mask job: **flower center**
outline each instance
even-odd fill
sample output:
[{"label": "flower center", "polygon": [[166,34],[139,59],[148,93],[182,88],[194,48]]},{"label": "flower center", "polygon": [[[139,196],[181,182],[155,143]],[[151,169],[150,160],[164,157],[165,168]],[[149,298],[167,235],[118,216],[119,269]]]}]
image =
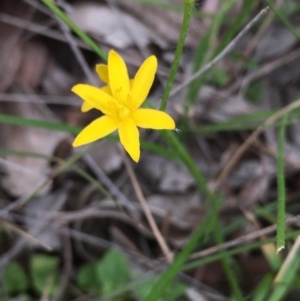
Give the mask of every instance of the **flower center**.
[{"label": "flower center", "polygon": [[[130,92],[127,96],[127,97],[126,101],[122,101],[119,99],[114,99],[117,101],[113,102],[110,102],[109,104],[113,112],[114,112],[113,115],[114,116],[120,119],[121,121],[125,119],[130,117],[130,115],[134,110],[134,108],[132,104],[132,98],[130,94]],[[115,91],[118,92],[118,91],[119,90]]]},{"label": "flower center", "polygon": [[119,120],[123,120],[127,118],[128,118],[131,112],[131,111],[126,105],[120,104],[119,104],[116,110],[116,115],[121,119]]}]

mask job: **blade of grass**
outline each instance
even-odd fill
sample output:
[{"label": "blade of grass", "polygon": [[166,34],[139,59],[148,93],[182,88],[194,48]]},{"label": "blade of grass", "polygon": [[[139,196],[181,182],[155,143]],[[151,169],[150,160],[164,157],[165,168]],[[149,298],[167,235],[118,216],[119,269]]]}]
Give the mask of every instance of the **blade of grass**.
[{"label": "blade of grass", "polygon": [[[264,111],[251,114],[234,117],[228,120],[214,124],[197,126],[198,127],[191,127],[189,131],[196,133],[206,134],[225,131],[242,130],[251,130],[256,128],[263,122],[268,118],[281,110],[270,110],[268,111]],[[287,121],[287,125],[288,125],[300,122],[297,118],[296,120],[295,117],[299,117],[300,111],[298,108],[289,114],[289,118]],[[279,122],[272,124],[264,126],[266,127],[279,126]]]},{"label": "blade of grass", "polygon": [[219,45],[216,50],[214,54],[214,57],[221,53],[225,48],[228,43],[232,40],[234,36],[242,27],[246,19],[250,14],[250,12],[253,7],[257,2],[256,0],[244,0],[243,7],[241,11],[230,26],[228,30],[222,38]]},{"label": "blade of grass", "polygon": [[169,97],[174,81],[175,77],[177,73],[182,53],[190,21],[191,17],[191,13],[194,6],[194,0],[188,0],[190,1],[185,0],[187,1],[183,1],[184,5],[184,10],[182,23],[181,25],[180,34],[177,45],[174,59],[171,68],[164,91],[161,102],[160,106],[160,110],[164,111],[166,108]]},{"label": "blade of grass", "polygon": [[300,265],[300,255],[299,251],[300,247],[300,236],[298,236],[292,248],[281,269],[276,277],[274,281],[275,287],[273,287],[272,293],[268,300],[271,301],[278,301],[282,299],[287,292],[295,277],[297,277],[297,273]]},{"label": "blade of grass", "polygon": [[277,208],[277,253],[281,251],[285,246],[285,204],[286,200],[285,189],[285,181],[284,158],[284,153],[285,133],[288,114],[285,114],[282,118],[280,124],[278,136],[277,159],[277,194],[278,192]]},{"label": "blade of grass", "polygon": [[255,290],[254,296],[253,296],[252,300],[255,301],[263,301],[267,300],[267,296],[270,290],[272,282],[272,275],[268,273],[258,285]]},{"label": "blade of grass", "polygon": [[200,171],[195,163],[183,145],[179,140],[174,132],[168,131],[162,131],[161,133],[162,137],[166,140],[171,147],[177,150],[178,154],[180,157],[181,161],[187,168],[196,181],[196,184],[200,190],[204,195],[210,202],[214,202],[215,200],[215,196],[210,190],[207,184],[205,177],[201,171]]},{"label": "blade of grass", "polygon": [[75,33],[97,54],[105,61],[107,61],[107,56],[106,54],[92,39],[74,23],[64,12],[62,12],[54,2],[50,0],[39,0],[42,2],[56,15],[67,25],[68,25],[71,30]]},{"label": "blade of grass", "polygon": [[210,69],[218,62],[226,56],[236,45],[240,40],[262,17],[268,13],[270,7],[266,7],[247,24],[237,35],[224,49],[221,53],[217,55],[214,59],[201,68],[201,69],[191,76],[186,81],[174,88],[170,94],[170,97],[173,97],[175,95],[182,89],[201,76]]},{"label": "blade of grass", "polygon": [[190,254],[199,242],[201,237],[203,236],[207,228],[213,220],[212,217],[212,213],[208,214],[204,219],[193,234],[186,245],[176,257],[174,261],[160,277],[144,300],[145,301],[155,301],[159,299],[165,291],[166,289],[171,283],[181,269],[184,263]]},{"label": "blade of grass", "polygon": [[[211,56],[210,54],[212,46],[216,39],[216,37],[220,28],[223,23],[226,14],[230,8],[237,0],[231,0],[229,1],[222,1],[221,6],[217,15],[213,19],[209,29],[206,35],[201,39],[197,50],[193,69],[193,73],[196,73]],[[205,81],[205,76],[199,78],[190,84],[187,98],[184,105],[185,111],[185,116],[187,116],[188,110],[191,104],[193,104],[196,100],[200,90]]]},{"label": "blade of grass", "polygon": [[266,0],[266,1],[270,7],[274,12],[276,15],[294,35],[295,36],[300,40],[300,33],[287,19],[280,10],[277,9],[271,0]]},{"label": "blade of grass", "polygon": [[[57,157],[45,155],[40,153],[28,151],[20,151],[9,149],[0,149],[0,156],[10,156],[25,157],[29,157],[48,160],[49,161],[55,162],[59,164],[64,164],[67,162]],[[112,197],[109,193],[97,180],[92,177],[82,169],[75,166],[70,166],[70,168],[74,170],[76,173],[80,175],[93,185],[98,188],[99,191],[109,198],[112,199]]]},{"label": "blade of grass", "polygon": [[[243,301],[243,297],[236,278],[231,267],[229,262],[230,256],[228,256],[227,251],[223,250],[220,251],[220,252],[222,256],[221,261],[223,268],[224,271],[235,300],[242,301]],[[223,235],[219,221],[218,211],[219,213],[219,211],[216,203],[214,202],[211,207],[211,208],[213,212],[214,226],[215,224],[214,231],[215,241],[217,245],[223,244],[224,240]]]},{"label": "blade of grass", "polygon": [[[190,240],[187,244],[177,256],[173,263],[162,275],[153,287],[149,294],[143,301],[156,301],[163,293],[165,291],[166,287],[170,285],[172,281],[179,271],[187,271],[204,265],[210,263],[220,260],[226,255],[227,257],[231,256],[245,252],[261,247],[262,245],[276,241],[276,237],[269,238],[263,241],[254,242],[247,245],[230,250],[226,251],[226,253],[222,252],[215,254],[203,259],[198,260],[194,262],[183,265],[189,253],[191,252],[205,232],[205,227],[210,223],[212,223],[212,213],[210,213],[202,222],[200,226],[196,230],[193,234]],[[287,234],[287,238],[291,238],[300,235],[300,230],[296,230]]]},{"label": "blade of grass", "polygon": [[[118,199],[117,195],[112,195],[105,187],[104,189],[105,182],[101,183],[101,180],[99,183],[99,179],[96,179],[93,177],[88,173],[81,168],[73,165],[69,167],[69,168],[86,180],[88,182],[96,187],[99,191],[100,192],[109,199],[111,199],[115,204],[117,208],[118,208],[127,215],[129,216],[128,212],[124,209],[121,200],[118,200]],[[0,149],[0,156],[8,156],[29,157],[43,159],[55,162],[61,165],[66,163],[66,161],[60,158],[52,156],[45,155],[40,153],[27,151],[19,151],[8,149]],[[86,154],[85,150],[82,154]]]},{"label": "blade of grass", "polygon": [[[47,129],[45,130],[65,132],[72,134],[78,134],[82,129],[82,127],[75,126],[54,122],[25,118],[21,117],[12,115],[0,114],[0,123],[15,125],[29,127]],[[169,150],[162,146],[152,143],[148,141],[141,141],[141,146],[145,149],[166,157],[173,160],[177,160],[179,159],[178,155],[174,154],[174,152]],[[120,141],[116,135],[110,135],[105,138],[106,139],[114,141]]]},{"label": "blade of grass", "polygon": [[[275,237],[268,238],[262,241],[259,241],[247,244],[247,245],[231,249],[226,251],[226,255],[227,257],[232,256],[260,248],[262,246],[269,243],[276,242],[276,237],[274,236]],[[220,252],[215,254],[214,254],[198,260],[196,260],[192,262],[186,263],[181,270],[182,272],[191,270],[222,259],[224,256],[224,254]],[[300,230],[295,230],[297,231],[292,231],[286,234],[287,239],[295,237],[299,235],[300,234]]]},{"label": "blade of grass", "polygon": [[217,189],[224,180],[226,178],[227,178],[232,169],[235,165],[242,155],[259,135],[263,132],[266,125],[270,125],[279,120],[286,114],[296,109],[299,109],[300,105],[300,99],[297,100],[289,104],[281,109],[276,113],[269,118],[250,135],[237,150],[234,155],[228,161],[226,165],[216,181],[213,189]]},{"label": "blade of grass", "polygon": [[17,116],[2,114],[0,114],[0,123],[30,127],[41,128],[53,131],[68,132],[66,133],[77,134],[81,131],[82,128],[74,126],[59,123],[40,120],[32,119],[25,118]]},{"label": "blade of grass", "polygon": [[266,119],[273,115],[273,114],[277,111],[274,110],[270,111],[260,112],[252,114],[251,114],[235,117],[225,121],[213,124],[207,125],[203,125],[195,127],[190,128],[191,132],[196,133],[206,134],[220,132],[224,131],[243,130],[248,130],[255,128],[262,122]]}]

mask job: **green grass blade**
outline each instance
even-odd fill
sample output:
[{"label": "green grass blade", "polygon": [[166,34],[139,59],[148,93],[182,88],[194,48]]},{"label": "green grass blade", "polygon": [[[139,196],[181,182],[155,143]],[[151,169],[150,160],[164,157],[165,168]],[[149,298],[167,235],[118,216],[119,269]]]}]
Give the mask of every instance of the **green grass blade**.
[{"label": "green grass blade", "polygon": [[[228,256],[227,251],[221,250],[220,253],[222,256],[221,261],[223,268],[224,271],[228,281],[235,300],[242,301],[243,301],[243,297],[239,287],[238,282],[234,274],[230,264],[230,256]],[[217,204],[214,202],[211,207],[213,212],[214,224],[214,231],[215,241],[218,246],[224,242],[223,234],[221,228],[221,226],[219,220]]]},{"label": "green grass blade", "polygon": [[257,3],[257,0],[244,0],[243,7],[241,11],[238,16],[237,16],[228,30],[222,39],[214,54],[215,58],[230,42],[233,38],[236,33],[242,28],[244,23],[246,19],[250,14],[250,12],[254,4]]},{"label": "green grass blade", "polygon": [[12,115],[0,114],[0,123],[2,123],[21,126],[39,128],[48,129],[46,130],[65,132],[73,134],[78,134],[81,130],[82,128],[74,126],[59,123],[55,122],[45,121],[41,120],[31,119],[21,117]]},{"label": "green grass blade", "polygon": [[287,114],[282,117],[278,135],[278,139],[277,162],[277,189],[278,193],[277,210],[277,252],[278,252],[285,247],[285,204],[286,200],[285,189],[285,181],[284,158],[284,153],[285,133],[288,114]]},{"label": "green grass blade", "polygon": [[277,9],[271,0],[266,0],[266,1],[271,8],[279,19],[283,22],[288,29],[300,40],[300,33],[287,19],[280,10]]},{"label": "green grass blade", "polygon": [[189,171],[194,178],[198,187],[207,199],[212,203],[215,199],[215,195],[211,193],[211,192],[207,184],[205,177],[199,169],[189,154],[184,146],[179,140],[175,133],[170,131],[162,131],[161,133],[163,138],[167,141],[172,149],[176,150],[180,158],[182,163],[186,166]]},{"label": "green grass blade", "polygon": [[[226,256],[232,256],[253,250],[257,249],[266,244],[271,243],[276,241],[276,237],[272,237],[262,241],[258,241],[250,243],[244,246],[239,247],[229,250],[226,251]],[[224,253],[219,252],[219,253],[211,255],[201,259],[195,260],[192,262],[186,263],[183,267],[181,271],[188,271],[211,263],[217,261],[221,260],[224,256]],[[297,231],[292,231],[286,234],[287,239],[295,237],[299,235],[300,235],[300,230],[295,230]]]},{"label": "green grass blade", "polygon": [[[212,50],[210,49],[212,44],[214,43],[219,30],[229,9],[237,0],[231,0],[229,1],[225,1],[221,2],[221,7],[217,15],[213,19],[210,27],[207,33],[200,41],[196,54],[193,70],[194,73],[198,71],[204,64],[211,55],[210,54]],[[195,102],[200,91],[206,79],[206,75],[205,74],[190,84],[188,94],[185,105],[184,104],[185,110],[185,115],[188,111],[189,106]]]},{"label": "green grass blade", "polygon": [[[12,115],[0,114],[0,123],[15,125],[27,127],[40,128],[52,131],[66,132],[72,134],[78,134],[82,129],[82,127],[74,126],[69,125],[55,122],[32,119],[30,119]],[[178,161],[179,159],[178,155],[172,151],[165,148],[165,147],[146,141],[141,141],[141,146],[142,148],[153,152],[166,157],[170,159]],[[120,141],[116,135],[109,135],[106,139],[114,141]]]},{"label": "green grass blade", "polygon": [[255,290],[255,292],[252,300],[255,301],[263,301],[267,300],[267,296],[271,286],[272,282],[272,278],[271,274],[267,274],[263,279],[258,285]]},{"label": "green grass blade", "polygon": [[[297,273],[300,266],[300,262],[299,241],[300,243],[299,237],[298,237],[295,242],[294,248],[295,246],[295,253],[292,257],[288,264],[287,268],[284,269],[284,272],[280,277],[279,281],[276,281],[275,286],[275,288],[273,283],[273,288],[272,293],[268,300],[269,301],[278,301],[282,300],[284,296],[288,291],[288,290],[292,284],[294,279],[298,276]],[[290,252],[292,253],[293,248],[292,250]],[[287,258],[288,258],[290,254],[289,254]]]},{"label": "green grass blade", "polygon": [[[67,162],[65,161],[60,158],[39,153],[30,151],[20,151],[9,149],[1,149],[0,147],[0,156],[11,156],[24,157],[28,157],[40,159],[44,159],[50,161],[55,162],[59,164],[63,164]],[[75,171],[73,172],[75,172],[80,175],[89,182],[93,185],[104,195],[110,199],[114,199],[113,198],[109,192],[95,179],[82,169],[75,166],[71,166],[69,167]]]},{"label": "green grass blade", "polygon": [[153,287],[150,292],[143,301],[155,301],[159,299],[176,276],[182,268],[182,267],[189,255],[194,249],[197,245],[204,234],[208,226],[212,221],[212,213],[205,218],[192,235],[189,241],[181,251],[176,257],[174,261],[160,277]]},{"label": "green grass blade", "polygon": [[106,61],[107,60],[107,56],[106,54],[92,39],[74,23],[67,15],[58,8],[54,2],[55,1],[47,0],[39,0],[42,2],[70,28],[73,32],[77,34],[79,38],[80,38],[97,54],[104,60]]},{"label": "green grass blade", "polygon": [[207,134],[225,131],[242,130],[249,130],[255,128],[260,125],[263,121],[273,115],[277,111],[273,110],[271,111],[259,112],[257,113],[246,115],[235,117],[225,121],[213,124],[207,125],[203,125],[191,128],[191,131],[195,133]]},{"label": "green grass blade", "polygon": [[[234,117],[228,120],[214,124],[197,126],[198,127],[190,127],[190,131],[194,133],[208,134],[213,133],[225,131],[232,131],[249,130],[256,129],[263,122],[268,118],[275,114],[281,110],[270,110],[268,111],[264,111],[251,114]],[[300,114],[300,110],[298,108],[289,114],[289,118],[286,125],[294,124],[299,122],[298,118]],[[270,125],[270,127],[277,126],[279,125],[279,123],[275,123]]]}]

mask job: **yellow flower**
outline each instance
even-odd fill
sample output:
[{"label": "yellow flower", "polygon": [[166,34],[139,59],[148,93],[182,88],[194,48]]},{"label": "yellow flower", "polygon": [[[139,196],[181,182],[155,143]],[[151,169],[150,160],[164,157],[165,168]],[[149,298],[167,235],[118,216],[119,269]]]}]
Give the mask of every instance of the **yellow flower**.
[{"label": "yellow flower", "polygon": [[134,161],[138,163],[140,156],[140,152],[139,133],[137,127],[160,130],[163,129],[175,129],[175,122],[167,113],[158,110],[143,108],[139,108],[146,98],[153,83],[157,67],[157,60],[155,56],[151,56],[145,60],[137,72],[133,80],[129,80],[126,64],[123,60],[115,51],[111,50],[108,56],[108,65],[97,65],[96,70],[101,79],[108,85],[100,88],[84,84],[78,84],[73,87],[72,91],[84,100],[81,110],[85,112],[92,108],[100,110],[104,115],[92,122],[80,132],[73,142],[73,146],[76,147],[93,142],[108,135],[118,129],[120,140],[125,149]]}]

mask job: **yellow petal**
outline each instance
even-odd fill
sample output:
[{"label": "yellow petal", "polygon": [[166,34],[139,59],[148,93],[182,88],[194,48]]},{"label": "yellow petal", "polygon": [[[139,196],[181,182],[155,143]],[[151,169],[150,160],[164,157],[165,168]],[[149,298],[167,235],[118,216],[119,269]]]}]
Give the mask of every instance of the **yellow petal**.
[{"label": "yellow petal", "polygon": [[166,113],[162,111],[151,109],[139,109],[134,112],[133,112],[131,116],[133,120],[138,127],[152,129],[160,130],[163,129],[167,129],[171,130],[175,129],[175,123],[172,117]]},{"label": "yellow petal", "polygon": [[114,113],[113,111],[112,104],[116,102],[116,100],[111,96],[107,93],[105,93],[105,89],[103,88],[98,88],[90,85],[82,84],[78,84],[74,86],[73,86],[71,90],[85,101],[91,106],[99,110],[105,114],[110,115]]},{"label": "yellow petal", "polygon": [[92,106],[88,103],[84,101],[81,107],[81,111],[83,112],[87,112],[92,109],[93,109],[93,106]]},{"label": "yellow petal", "polygon": [[[83,112],[87,112],[92,109],[94,108],[94,107],[85,101],[84,101],[81,107],[81,111]],[[111,91],[109,86],[105,86],[100,89],[106,93],[111,95]]]},{"label": "yellow petal", "polygon": [[112,94],[115,98],[121,102],[125,103],[127,100],[130,87],[128,73],[126,65],[123,59],[113,50],[112,49],[109,53],[108,58],[108,65],[109,83],[112,93]]},{"label": "yellow petal", "polygon": [[108,84],[109,81],[108,76],[108,66],[103,64],[97,64],[96,67],[96,71],[100,78],[104,83]]},{"label": "yellow petal", "polygon": [[130,91],[132,89],[134,80],[132,79],[130,79]]},{"label": "yellow petal", "polygon": [[140,157],[140,151],[139,134],[138,130],[136,126],[131,118],[130,118],[123,120],[119,125],[119,134],[120,140],[125,149],[131,157],[135,162],[138,162]]},{"label": "yellow petal", "polygon": [[112,117],[108,116],[103,116],[95,120],[87,126],[78,134],[73,143],[73,146],[76,147],[90,143],[108,135],[117,129],[118,125],[118,120]]},{"label": "yellow petal", "polygon": [[148,95],[151,87],[152,86],[157,68],[157,61],[156,57],[153,55],[146,59],[137,72],[134,78],[134,80],[131,91],[130,92],[132,99],[134,107],[137,108],[142,104]]}]

